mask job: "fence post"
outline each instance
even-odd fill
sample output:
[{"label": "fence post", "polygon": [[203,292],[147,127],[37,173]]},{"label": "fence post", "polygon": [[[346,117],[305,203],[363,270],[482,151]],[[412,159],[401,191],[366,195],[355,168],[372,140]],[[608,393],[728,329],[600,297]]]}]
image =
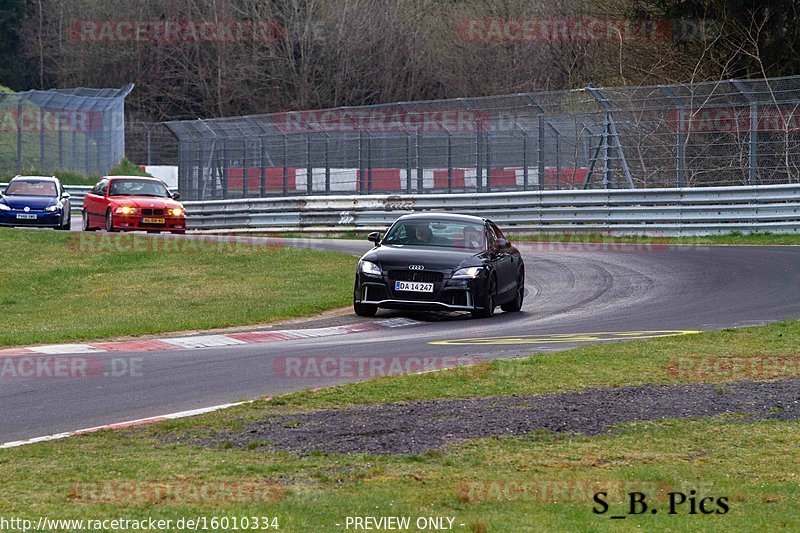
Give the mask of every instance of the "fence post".
[{"label": "fence post", "polygon": [[522,152],[523,174],[523,190],[526,191],[528,190],[529,182],[529,177],[527,157],[527,133],[522,126],[517,123],[517,127],[518,127],[522,134]]},{"label": "fence post", "polygon": [[420,149],[420,133],[418,130],[415,136],[415,156],[417,167],[417,193],[423,193],[424,191],[423,162],[422,164]]},{"label": "fence post", "polygon": [[667,86],[663,85],[658,86],[666,96],[675,103],[676,108],[678,115],[676,139],[677,144],[676,149],[676,186],[680,188],[685,186],[685,146],[687,138],[686,134],[685,113],[685,107],[681,99]]},{"label": "fence post", "polygon": [[486,164],[487,170],[485,192],[491,192],[491,186],[492,178],[491,174],[492,170],[491,145],[491,135],[490,131],[486,131]]},{"label": "fence post", "polygon": [[89,139],[88,135],[84,134],[84,171],[87,176],[90,172],[89,151]]},{"label": "fence post", "polygon": [[356,182],[357,192],[364,194],[363,193],[365,188],[364,185],[364,168],[365,170],[364,161],[364,138],[363,131],[359,131],[358,156],[358,160],[357,183]]},{"label": "fence post", "polygon": [[40,160],[39,169],[42,173],[46,172],[45,158],[45,154],[44,111],[43,107],[39,107],[39,144]]},{"label": "fence post", "polygon": [[242,178],[242,197],[245,198],[248,196],[249,188],[249,169],[247,143],[246,137],[242,139],[242,171],[243,169]]},{"label": "fence post", "polygon": [[288,167],[287,163],[288,151],[288,138],[287,134],[283,134],[282,159],[282,195],[287,197],[288,193]]},{"label": "fence post", "polygon": [[20,97],[17,102],[17,174],[22,174],[22,104],[24,97]]},{"label": "fence post", "polygon": [[411,195],[412,191],[412,172],[411,155],[412,149],[411,136],[407,129],[406,132],[406,192]]},{"label": "fence post", "polygon": [[227,139],[223,139],[223,150],[222,183],[222,198],[227,200],[228,192],[229,163],[229,156]]},{"label": "fence post", "polygon": [[259,185],[259,196],[263,198],[266,196],[266,165],[267,167],[266,158],[266,146],[265,137],[259,137],[260,154],[260,158]]},{"label": "fence post", "polygon": [[554,134],[555,138],[555,146],[556,180],[556,190],[560,190],[560,174],[561,170],[560,157],[560,132],[551,122],[547,122],[547,125],[551,130]]},{"label": "fence post", "polygon": [[309,195],[313,193],[313,168],[311,160],[311,135],[310,133],[306,135],[306,153],[307,191]]},{"label": "fence post", "polygon": [[331,179],[330,156],[330,138],[329,133],[325,130],[325,156],[324,160],[325,168],[325,194],[330,193],[331,189]]},{"label": "fence post", "polygon": [[152,165],[152,131],[149,124],[145,123],[147,143],[147,165]]},{"label": "fence post", "polygon": [[373,186],[373,182],[372,149],[372,137],[371,133],[367,132],[367,163],[368,167],[367,172],[367,192],[371,194]]},{"label": "fence post", "polygon": [[483,124],[479,124],[476,120],[476,138],[475,142],[476,156],[476,191],[480,191],[483,184],[483,170],[482,149],[481,149],[483,140],[482,138]]},{"label": "fence post", "polygon": [[57,117],[57,126],[58,130],[57,134],[58,138],[58,150],[59,154],[58,158],[58,166],[59,170],[63,170],[63,134],[61,120],[61,113],[59,113]]},{"label": "fence post", "polygon": [[447,179],[447,192],[450,193],[452,192],[453,164],[452,159],[452,136],[449,130],[445,128],[447,132],[447,164],[448,168]]},{"label": "fence post", "polygon": [[520,95],[526,102],[528,106],[536,112],[538,123],[537,168],[537,190],[543,190],[544,178],[545,138],[545,113],[543,108],[535,101],[530,93],[524,93]]},{"label": "fence post", "polygon": [[758,141],[758,102],[754,96],[748,90],[742,80],[730,80],[734,87],[748,100],[750,113],[749,120],[749,144],[748,167],[748,185],[754,185],[757,183],[758,179],[757,145]]}]

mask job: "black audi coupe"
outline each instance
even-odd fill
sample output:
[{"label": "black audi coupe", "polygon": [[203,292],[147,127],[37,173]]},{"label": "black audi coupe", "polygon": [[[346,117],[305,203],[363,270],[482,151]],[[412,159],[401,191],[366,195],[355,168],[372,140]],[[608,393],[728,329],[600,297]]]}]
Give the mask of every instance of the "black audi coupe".
[{"label": "black audi coupe", "polygon": [[359,316],[374,316],[378,308],[399,309],[470,311],[474,317],[491,317],[497,305],[507,312],[519,311],[523,305],[525,272],[521,254],[504,236],[497,226],[490,220],[473,216],[442,213],[407,214],[397,219],[383,237],[377,231],[367,237],[376,246],[362,256],[357,267],[354,290],[354,311]]}]

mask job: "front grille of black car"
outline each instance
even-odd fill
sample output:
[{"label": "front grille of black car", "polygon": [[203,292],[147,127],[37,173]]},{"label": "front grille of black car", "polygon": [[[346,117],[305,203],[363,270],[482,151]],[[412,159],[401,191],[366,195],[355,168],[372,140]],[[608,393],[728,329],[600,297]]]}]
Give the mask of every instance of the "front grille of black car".
[{"label": "front grille of black car", "polygon": [[408,281],[428,283],[441,283],[443,279],[443,274],[440,272],[431,272],[407,270],[391,270],[389,273],[390,280],[395,281]]},{"label": "front grille of black car", "polygon": [[157,209],[143,208],[142,211],[142,215],[149,216],[163,216],[164,214],[164,210],[162,209]]}]

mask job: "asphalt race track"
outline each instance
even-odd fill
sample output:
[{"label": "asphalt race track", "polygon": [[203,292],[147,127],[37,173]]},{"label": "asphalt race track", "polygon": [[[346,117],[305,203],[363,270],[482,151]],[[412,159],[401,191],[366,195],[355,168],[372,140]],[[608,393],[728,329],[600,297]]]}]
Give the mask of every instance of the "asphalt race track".
[{"label": "asphalt race track", "polygon": [[[526,299],[522,313],[508,314],[500,312],[491,319],[473,320],[462,314],[449,316],[407,314],[383,311],[377,317],[407,316],[425,321],[422,325],[321,338],[296,339],[263,345],[254,344],[216,348],[99,355],[103,357],[141,357],[142,377],[17,381],[3,382],[0,391],[0,443],[232,402],[336,383],[330,379],[287,379],[273,370],[274,359],[284,356],[385,356],[404,355],[517,357],[539,352],[561,350],[605,338],[644,337],[656,334],[639,332],[708,330],[757,324],[800,316],[800,247],[597,245],[520,245],[527,266]],[[367,241],[291,240],[290,245],[360,254],[371,246]],[[308,322],[307,327],[372,321],[349,315]],[[568,335],[622,332],[622,336]]]}]

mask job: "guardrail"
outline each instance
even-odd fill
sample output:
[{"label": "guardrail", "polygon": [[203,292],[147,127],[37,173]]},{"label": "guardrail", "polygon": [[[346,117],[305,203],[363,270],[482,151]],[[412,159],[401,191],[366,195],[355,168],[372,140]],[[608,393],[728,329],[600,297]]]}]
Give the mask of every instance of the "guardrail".
[{"label": "guardrail", "polygon": [[[71,208],[71,212],[79,214],[83,206],[83,200],[85,196],[92,187],[90,186],[81,186],[65,185],[64,188],[66,192],[70,194]],[[7,187],[8,183],[0,183],[0,190],[4,190]]]},{"label": "guardrail", "polygon": [[449,211],[480,215],[492,219],[504,230],[531,232],[589,232],[660,235],[698,235],[743,232],[800,233],[800,184],[702,188],[624,189],[517,192],[479,194],[314,196],[186,202],[189,230],[244,230],[270,232],[344,232],[354,230],[379,230],[387,227],[399,216],[412,212]]}]

